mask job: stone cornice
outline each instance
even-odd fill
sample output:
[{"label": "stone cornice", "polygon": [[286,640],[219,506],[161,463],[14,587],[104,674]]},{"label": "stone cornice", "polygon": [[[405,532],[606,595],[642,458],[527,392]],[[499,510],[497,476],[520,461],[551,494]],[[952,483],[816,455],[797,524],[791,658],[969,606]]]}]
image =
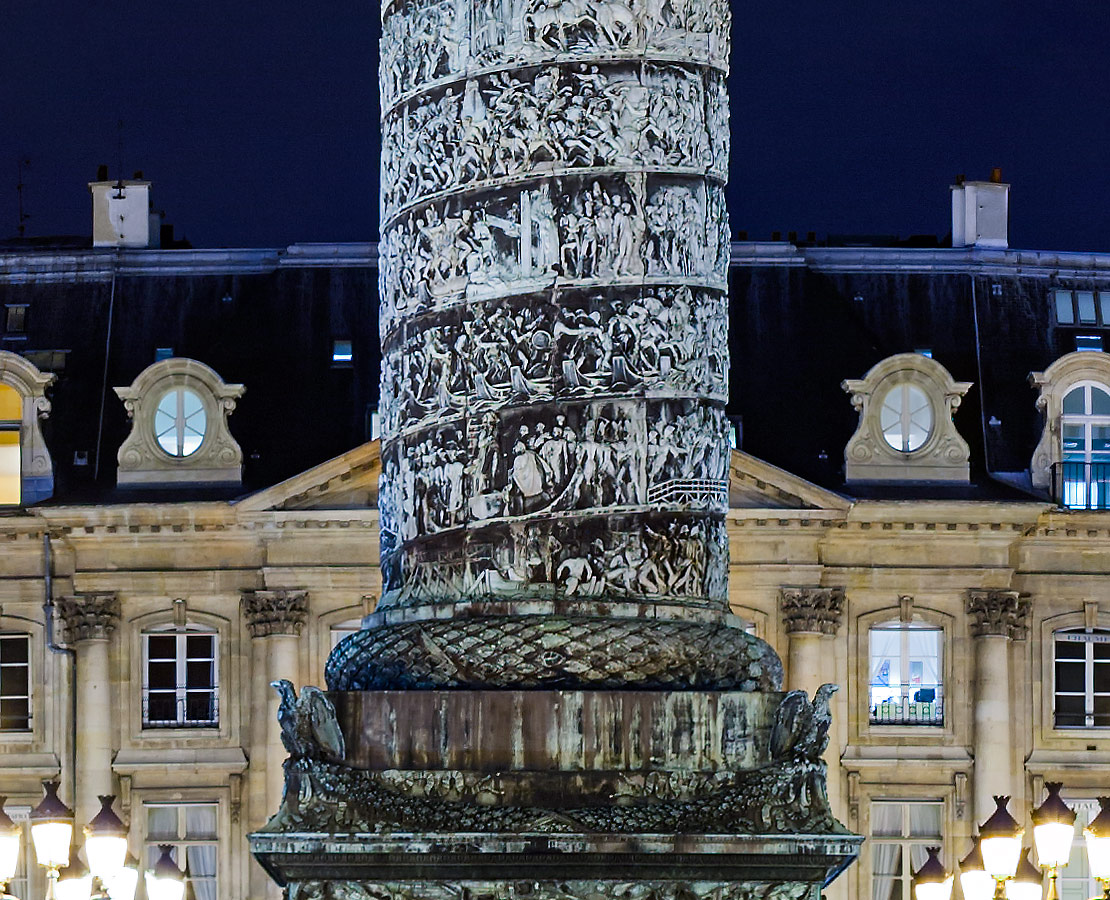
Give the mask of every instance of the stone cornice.
[{"label": "stone cornice", "polygon": [[972,589],[968,591],[967,610],[970,621],[971,632],[974,637],[989,636],[1002,636],[1014,640],[1024,640],[1028,632],[1028,623],[1031,606],[1030,599],[1016,591],[1004,590],[986,590]]},{"label": "stone cornice", "polygon": [[837,587],[797,587],[789,586],[780,588],[780,603],[785,629],[788,634],[799,633],[811,633],[835,635],[839,627],[843,612],[844,598],[844,589]]},{"label": "stone cornice", "polygon": [[242,592],[242,606],[248,629],[252,637],[256,638],[274,635],[290,635],[299,636],[307,618],[308,608],[308,594],[306,590],[250,590]]},{"label": "stone cornice", "polygon": [[56,601],[56,608],[64,626],[67,644],[88,640],[107,640],[117,626],[120,616],[120,602],[115,592],[89,592],[61,598]]}]

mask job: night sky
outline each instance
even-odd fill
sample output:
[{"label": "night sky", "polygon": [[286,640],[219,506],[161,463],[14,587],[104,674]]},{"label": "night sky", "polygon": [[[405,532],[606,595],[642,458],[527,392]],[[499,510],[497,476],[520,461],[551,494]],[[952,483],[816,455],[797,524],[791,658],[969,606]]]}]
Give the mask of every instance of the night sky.
[{"label": "night sky", "polygon": [[[1011,184],[1011,247],[1110,251],[1110,3],[1101,0],[911,3],[752,0],[734,3],[732,95],[732,229],[767,239],[773,230],[843,234],[947,234],[949,227],[949,185],[958,173],[985,179],[996,164]],[[153,182],[155,204],[195,246],[280,246],[299,241],[361,241],[377,237],[377,6],[373,0],[210,2],[11,1],[0,20],[0,238],[15,235],[17,160],[29,157],[25,193],[28,236],[90,232],[88,182],[102,162],[118,175],[118,120],[123,119],[123,174],[139,169]]]}]

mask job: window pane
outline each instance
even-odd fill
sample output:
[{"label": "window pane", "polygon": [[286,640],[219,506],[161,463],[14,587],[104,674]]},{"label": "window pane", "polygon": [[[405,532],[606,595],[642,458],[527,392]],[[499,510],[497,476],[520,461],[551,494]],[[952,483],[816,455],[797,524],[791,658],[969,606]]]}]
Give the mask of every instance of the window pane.
[{"label": "window pane", "polygon": [[151,662],[148,666],[148,686],[152,689],[164,689],[176,687],[177,678],[176,671],[176,664],[172,662]]},{"label": "window pane", "polygon": [[186,821],[186,838],[197,839],[216,838],[217,824],[217,809],[215,805],[205,804],[197,804],[185,807]]},{"label": "window pane", "polygon": [[192,722],[210,722],[215,720],[213,698],[211,693],[188,691],[186,701],[186,718]]},{"label": "window pane", "polygon": [[1074,324],[1074,315],[1072,303],[1072,295],[1071,291],[1057,290],[1055,292],[1056,312],[1057,322],[1061,324]]},{"label": "window pane", "polygon": [[1094,720],[1093,725],[1096,727],[1105,727],[1110,725],[1110,696],[1104,696],[1096,695],[1094,698]]},{"label": "window pane", "polygon": [[1083,727],[1085,723],[1084,700],[1083,696],[1066,696],[1056,695],[1056,727]]},{"label": "window pane", "polygon": [[12,386],[0,384],[0,422],[13,423],[20,423],[22,419],[22,397]]},{"label": "window pane", "polygon": [[1110,662],[1101,661],[1095,663],[1093,668],[1094,672],[1093,677],[1093,689],[1095,692],[1102,693],[1110,692]]},{"label": "window pane", "polygon": [[1076,291],[1076,298],[1080,323],[1087,324],[1094,324],[1096,321],[1094,293],[1090,291]]},{"label": "window pane", "polygon": [[1103,325],[1110,325],[1110,292],[1102,291],[1098,295],[1100,305],[1101,319]]},{"label": "window pane", "polygon": [[[0,637],[0,663],[28,663],[29,639],[23,635]],[[1110,645],[1106,646],[1110,649]]]},{"label": "window pane", "polygon": [[1110,415],[1110,394],[1101,388],[1092,386],[1091,389],[1091,411],[1093,415]]},{"label": "window pane", "polygon": [[[938,804],[914,803],[909,805],[909,832],[911,836],[918,837],[926,836],[939,838],[942,827],[943,805]],[[920,862],[924,863],[924,856]]]},{"label": "window pane", "polygon": [[189,659],[211,659],[213,656],[213,637],[210,635],[191,635],[186,638],[186,654]]},{"label": "window pane", "polygon": [[189,661],[187,664],[187,686],[191,688],[209,688],[213,686],[212,669],[213,668],[211,662],[205,661]]},{"label": "window pane", "polygon": [[147,638],[148,644],[148,659],[172,660],[176,658],[176,638],[172,635],[152,635]]},{"label": "window pane", "polygon": [[[26,696],[29,692],[29,667],[23,663],[13,665],[5,665],[0,671],[0,694],[7,696]],[[1110,666],[1103,665],[1098,668],[1110,670]]]},{"label": "window pane", "polygon": [[1056,659],[1072,659],[1081,660],[1085,659],[1085,644],[1078,641],[1056,640]]},{"label": "window pane", "polygon": [[176,839],[180,836],[178,830],[178,806],[147,806],[147,833],[150,838]]},{"label": "window pane", "polygon": [[1094,643],[1093,648],[1095,660],[1110,660],[1110,643]]},{"label": "window pane", "polygon": [[1075,692],[1082,693],[1085,688],[1085,667],[1083,663],[1066,661],[1056,661],[1056,679],[1055,683],[1057,692]]},{"label": "window pane", "polygon": [[889,803],[874,803],[872,807],[872,836],[888,836],[901,837],[903,832],[903,804]]},{"label": "window pane", "polygon": [[0,729],[9,730],[28,730],[30,722],[30,711],[29,700],[25,698],[9,698],[0,700]]},{"label": "window pane", "polygon": [[1063,413],[1068,415],[1075,414],[1080,415],[1085,414],[1084,391],[1084,387],[1077,387],[1068,392],[1065,396],[1063,402]]},{"label": "window pane", "polygon": [[7,505],[18,505],[21,501],[21,463],[20,434],[18,430],[0,430],[0,504]]}]

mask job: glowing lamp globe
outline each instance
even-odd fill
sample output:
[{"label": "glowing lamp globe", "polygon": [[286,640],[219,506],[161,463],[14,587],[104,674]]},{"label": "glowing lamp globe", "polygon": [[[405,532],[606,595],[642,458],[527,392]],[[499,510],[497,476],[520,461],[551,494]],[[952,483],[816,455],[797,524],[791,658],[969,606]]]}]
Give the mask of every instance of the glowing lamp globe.
[{"label": "glowing lamp globe", "polygon": [[42,800],[30,813],[31,831],[32,839],[38,863],[46,868],[55,870],[68,867],[72,839],[74,814],[57,796],[59,782],[49,781],[43,783],[44,796]]},{"label": "glowing lamp globe", "polygon": [[115,795],[99,796],[101,809],[85,828],[86,841],[85,850],[89,867],[93,875],[106,884],[123,868],[128,849],[126,826],[111,809]]},{"label": "glowing lamp globe", "polygon": [[104,885],[110,900],[134,900],[138,885],[139,875],[139,864],[137,859],[129,853],[124,864],[116,875],[106,881]]},{"label": "glowing lamp globe", "polygon": [[148,900],[182,900],[185,892],[185,886],[184,873],[178,868],[171,855],[172,845],[159,845],[161,855],[154,868],[146,873],[146,881]]},{"label": "glowing lamp globe", "polygon": [[55,897],[59,900],[89,900],[92,886],[92,875],[88,868],[79,858],[75,848],[71,852],[71,863],[59,871],[57,880],[54,887]]},{"label": "glowing lamp globe", "polygon": [[980,847],[985,871],[995,879],[1013,878],[1020,862],[1024,830],[1006,809],[1010,796],[995,796],[996,810],[980,828]]},{"label": "glowing lamp globe", "polygon": [[21,837],[21,830],[4,811],[3,807],[6,797],[0,795],[0,889],[13,879],[18,866]]},{"label": "glowing lamp globe", "polygon": [[1092,876],[1104,884],[1110,883],[1110,797],[1099,797],[1100,812],[1084,830],[1090,871]]},{"label": "glowing lamp globe", "polygon": [[977,838],[971,851],[959,864],[961,889],[965,900],[991,900],[995,890],[995,881],[990,874],[986,872],[983,861],[979,839]]},{"label": "glowing lamp globe", "polygon": [[938,857],[940,847],[927,847],[928,859],[914,875],[912,880],[914,900],[950,900],[953,886],[953,875],[947,872]]},{"label": "glowing lamp globe", "polygon": [[1070,857],[1074,834],[1074,826],[1076,819],[1076,813],[1067,807],[1058,794],[1063,784],[1047,781],[1045,785],[1048,795],[1043,804],[1032,812],[1034,839],[1039,865],[1044,868],[1058,868],[1066,865]]},{"label": "glowing lamp globe", "polygon": [[1005,893],[1007,900],[1042,900],[1042,874],[1038,868],[1034,866],[1029,859],[1028,849],[1022,856],[1013,878],[1005,883]]}]

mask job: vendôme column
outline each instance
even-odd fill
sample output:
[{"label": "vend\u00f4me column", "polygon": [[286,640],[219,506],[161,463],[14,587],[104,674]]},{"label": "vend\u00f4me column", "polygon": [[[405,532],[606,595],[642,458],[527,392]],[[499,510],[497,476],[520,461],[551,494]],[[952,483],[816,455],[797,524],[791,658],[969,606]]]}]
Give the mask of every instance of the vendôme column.
[{"label": "vend\u00f4me column", "polygon": [[859,841],[832,818],[824,788],[830,690],[781,692],[782,664],[769,645],[746,633],[727,607],[727,225],[723,191],[727,158],[728,5],[714,0],[390,0],[383,6],[382,77],[383,136],[380,283],[382,343],[381,604],[331,654],[325,671],[329,690],[286,691],[278,718],[288,759],[281,810],[250,841],[257,859],[297,900],[816,900],[821,886],[855,858]]}]

